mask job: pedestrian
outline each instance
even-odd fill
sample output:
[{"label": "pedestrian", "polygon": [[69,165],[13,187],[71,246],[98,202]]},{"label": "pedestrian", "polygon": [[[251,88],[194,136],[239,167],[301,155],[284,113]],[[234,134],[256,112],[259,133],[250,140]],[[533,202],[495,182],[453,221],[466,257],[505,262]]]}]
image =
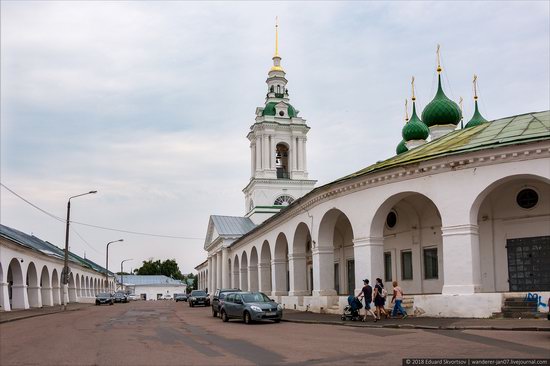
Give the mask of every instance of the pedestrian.
[{"label": "pedestrian", "polygon": [[407,312],[403,309],[402,304],[401,306],[403,300],[404,294],[402,289],[398,285],[397,281],[393,281],[392,286],[393,284],[393,294],[391,302],[395,302],[392,312],[392,317],[396,317],[397,315],[397,311],[399,311],[402,315],[402,319],[404,319],[408,317]]},{"label": "pedestrian", "polygon": [[374,302],[376,307],[376,311],[377,319],[380,320],[380,313],[383,313],[386,319],[390,316],[389,315],[384,308],[387,295],[387,291],[384,288],[384,286],[381,279],[377,277],[376,282],[376,284],[374,290]]},{"label": "pedestrian", "polygon": [[369,314],[374,318],[375,323],[377,320],[377,318],[371,309],[372,297],[373,290],[371,286],[369,284],[369,280],[367,279],[363,279],[364,285],[361,291],[358,295],[358,299],[361,295],[365,302],[365,314],[362,321],[366,321],[368,313]]}]

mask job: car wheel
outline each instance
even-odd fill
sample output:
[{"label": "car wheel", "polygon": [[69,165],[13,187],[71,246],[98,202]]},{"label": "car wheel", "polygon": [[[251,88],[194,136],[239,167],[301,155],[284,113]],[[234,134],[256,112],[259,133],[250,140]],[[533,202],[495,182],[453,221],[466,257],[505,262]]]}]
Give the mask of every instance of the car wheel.
[{"label": "car wheel", "polygon": [[111,302],[110,301],[110,305],[113,305],[115,303]]},{"label": "car wheel", "polygon": [[99,302],[96,302],[95,304],[96,306],[100,305]]},{"label": "car wheel", "polygon": [[249,312],[247,310],[244,314],[244,320],[245,324],[251,324],[252,322],[252,320]]},{"label": "car wheel", "polygon": [[218,313],[213,309],[212,310],[212,315],[213,317],[217,317]]},{"label": "car wheel", "polygon": [[229,319],[225,311],[222,310],[221,314],[221,318],[223,322],[228,322]]},{"label": "car wheel", "polygon": [[280,323],[281,320],[279,319],[274,319],[275,324],[276,323]]}]

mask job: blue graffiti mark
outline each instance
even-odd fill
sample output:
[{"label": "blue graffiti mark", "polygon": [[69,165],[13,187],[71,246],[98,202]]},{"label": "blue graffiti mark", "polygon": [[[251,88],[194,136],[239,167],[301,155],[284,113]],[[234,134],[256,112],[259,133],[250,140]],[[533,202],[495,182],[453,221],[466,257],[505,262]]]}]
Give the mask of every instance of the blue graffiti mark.
[{"label": "blue graffiti mark", "polygon": [[535,301],[537,302],[537,306],[547,307],[549,305],[547,304],[542,302],[542,296],[541,296],[536,293],[528,293],[524,299],[524,301]]}]

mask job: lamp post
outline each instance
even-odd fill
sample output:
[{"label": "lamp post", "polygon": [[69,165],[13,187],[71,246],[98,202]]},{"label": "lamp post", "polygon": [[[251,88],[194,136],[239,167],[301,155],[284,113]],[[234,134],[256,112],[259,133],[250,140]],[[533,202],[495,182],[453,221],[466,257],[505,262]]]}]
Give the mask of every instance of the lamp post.
[{"label": "lamp post", "polygon": [[69,234],[70,216],[70,200],[74,198],[90,194],[94,194],[98,192],[95,190],[89,192],[73,196],[68,199],[67,208],[66,233],[65,247],[64,256],[64,265],[62,277],[63,287],[63,294],[62,305],[64,310],[66,309],[66,305],[68,296],[69,270],[68,263]]},{"label": "lamp post", "polygon": [[122,274],[124,273],[123,268],[123,264],[124,262],[134,260],[132,259],[126,259],[121,261],[121,287],[122,291],[124,291],[123,278],[124,275]]},{"label": "lamp post", "polygon": [[123,239],[119,239],[119,240],[112,241],[107,243],[106,250],[106,269],[105,274],[106,282],[108,285],[108,265],[109,265],[108,261],[109,245],[116,242],[120,242],[124,241]]}]

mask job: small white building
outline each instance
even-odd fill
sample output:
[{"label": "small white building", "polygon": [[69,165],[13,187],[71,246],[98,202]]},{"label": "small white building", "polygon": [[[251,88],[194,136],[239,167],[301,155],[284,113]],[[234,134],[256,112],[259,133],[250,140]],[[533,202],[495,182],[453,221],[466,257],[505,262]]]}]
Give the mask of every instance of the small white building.
[{"label": "small white building", "polygon": [[182,293],[186,293],[187,285],[182,281],[173,279],[163,275],[125,275],[123,276],[117,275],[117,282],[121,283],[121,279],[123,282],[123,286],[130,291],[130,293],[137,295],[143,300],[158,300],[164,298],[169,295],[173,298],[175,294]]}]

